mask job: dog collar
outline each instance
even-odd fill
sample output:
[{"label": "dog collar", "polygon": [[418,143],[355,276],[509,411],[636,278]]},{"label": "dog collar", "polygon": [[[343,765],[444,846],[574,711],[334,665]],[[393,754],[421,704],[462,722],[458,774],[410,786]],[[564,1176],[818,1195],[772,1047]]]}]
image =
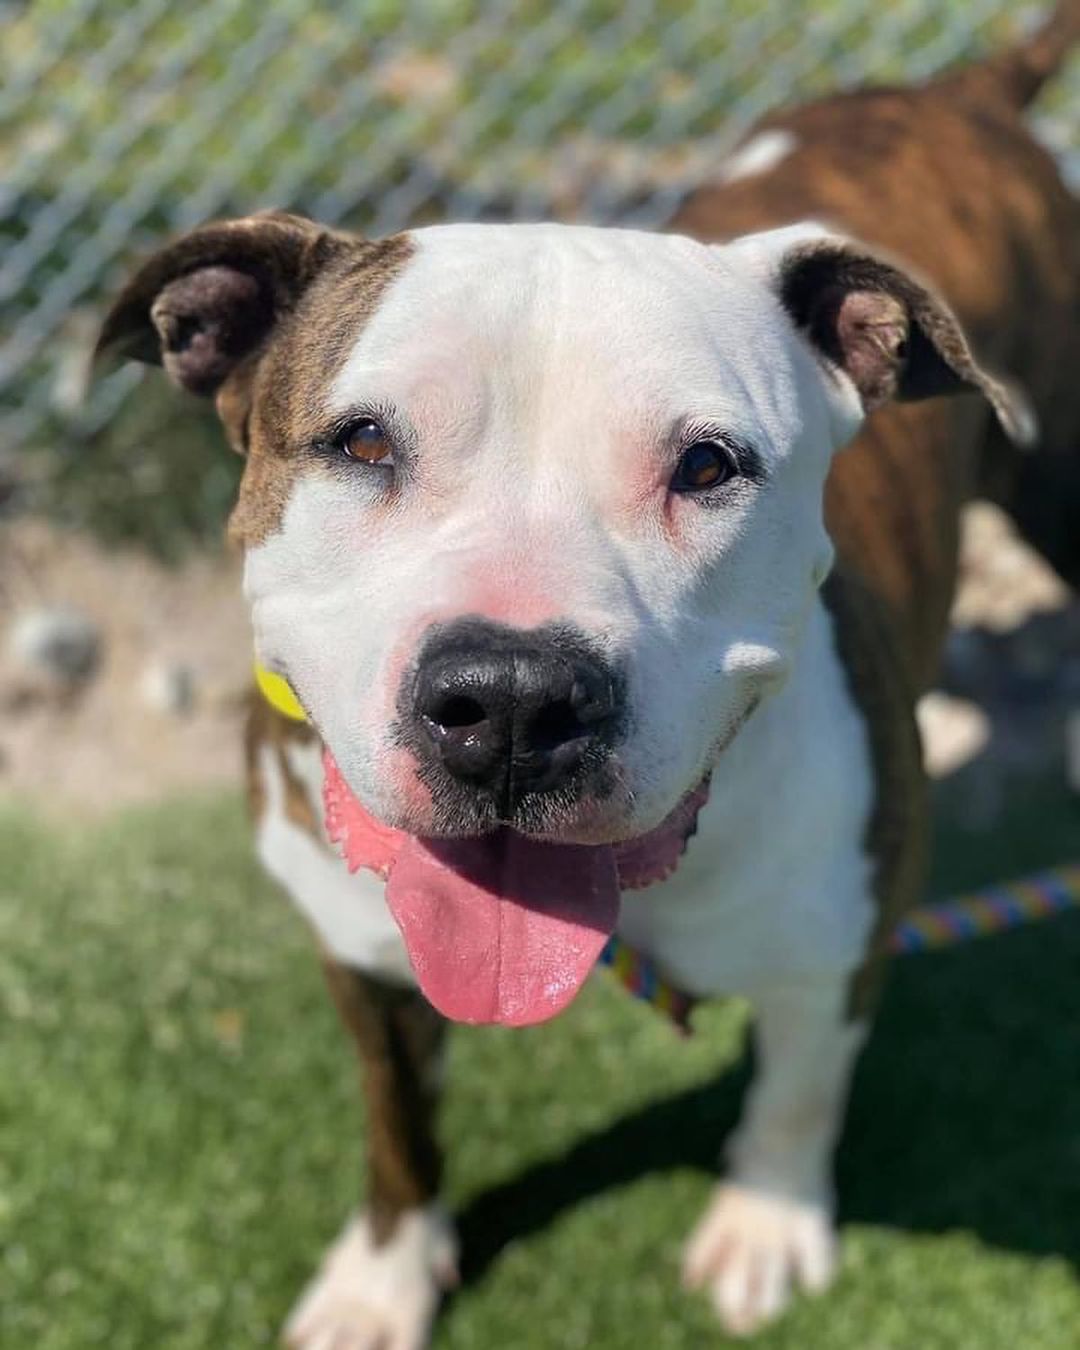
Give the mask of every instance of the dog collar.
[{"label": "dog collar", "polygon": [[614,976],[633,997],[648,1004],[669,1018],[680,1033],[688,1035],[690,1014],[697,1000],[674,986],[662,976],[655,962],[628,944],[615,933],[609,940],[601,954],[598,964],[608,967]]},{"label": "dog collar", "polygon": [[260,691],[270,705],[278,712],[293,721],[305,722],[309,719],[287,680],[256,662],[254,669],[255,679]]}]

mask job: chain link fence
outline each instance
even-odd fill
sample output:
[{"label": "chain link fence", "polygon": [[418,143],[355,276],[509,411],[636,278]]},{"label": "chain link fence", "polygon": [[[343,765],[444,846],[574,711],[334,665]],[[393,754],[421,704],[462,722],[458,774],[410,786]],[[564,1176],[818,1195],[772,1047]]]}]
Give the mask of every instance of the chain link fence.
[{"label": "chain link fence", "polygon": [[[207,0],[182,7],[165,0],[0,0],[3,77],[0,91],[0,456],[37,464],[39,484],[65,478],[69,458],[120,425],[129,445],[146,431],[122,418],[140,374],[128,367],[88,387],[87,357],[102,301],[133,260],[167,235],[211,217],[278,205],[377,234],[438,219],[538,217],[662,224],[684,191],[709,173],[745,127],[774,104],[868,81],[914,80],[1012,39],[1040,17],[1042,8],[1003,0],[812,0],[363,0]],[[1075,65],[1038,109],[1042,132],[1067,161],[1080,157],[1080,69]],[[229,469],[208,469],[199,512],[232,490]],[[160,471],[140,485],[144,500],[162,488]],[[140,497],[138,471],[128,488]]]}]

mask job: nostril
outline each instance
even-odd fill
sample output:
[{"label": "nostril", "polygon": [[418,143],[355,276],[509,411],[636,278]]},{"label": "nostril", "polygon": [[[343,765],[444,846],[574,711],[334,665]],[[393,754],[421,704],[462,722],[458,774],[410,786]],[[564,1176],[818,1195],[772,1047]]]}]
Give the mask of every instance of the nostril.
[{"label": "nostril", "polygon": [[569,700],[560,700],[548,704],[540,709],[529,725],[527,735],[529,748],[534,751],[550,751],[585,734],[585,728]]},{"label": "nostril", "polygon": [[430,721],[447,730],[466,728],[476,726],[487,720],[488,714],[478,700],[462,695],[452,695],[439,700],[427,710],[426,715]]},{"label": "nostril", "polygon": [[604,720],[611,716],[615,705],[615,693],[609,680],[583,682],[579,678],[575,683],[571,692],[570,701],[576,715],[582,724],[586,724]]}]

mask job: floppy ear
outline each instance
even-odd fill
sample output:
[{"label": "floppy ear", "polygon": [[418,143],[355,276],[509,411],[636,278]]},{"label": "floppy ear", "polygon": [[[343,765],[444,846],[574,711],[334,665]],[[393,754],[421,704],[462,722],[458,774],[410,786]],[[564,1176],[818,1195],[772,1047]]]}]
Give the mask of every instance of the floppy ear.
[{"label": "floppy ear", "polygon": [[978,391],[989,401],[1007,435],[1022,445],[1034,440],[1034,417],[1022,395],[985,372],[974,359],[959,321],[943,301],[900,266],[849,241],[806,224],[746,238],[735,244],[748,246],[760,265],[765,262],[772,286],[793,321],[828,364],[849,376],[867,413],[889,400],[916,400],[968,391]]},{"label": "floppy ear", "polygon": [[242,423],[246,416],[246,380],[229,378],[251,372],[253,359],[277,324],[323,267],[355,242],[302,218],[277,211],[236,220],[209,224],[187,233],[152,256],[138,271],[110,309],[98,340],[95,357],[110,352],[163,366],[174,382],[196,395],[217,395],[218,409],[235,446],[242,449]]}]

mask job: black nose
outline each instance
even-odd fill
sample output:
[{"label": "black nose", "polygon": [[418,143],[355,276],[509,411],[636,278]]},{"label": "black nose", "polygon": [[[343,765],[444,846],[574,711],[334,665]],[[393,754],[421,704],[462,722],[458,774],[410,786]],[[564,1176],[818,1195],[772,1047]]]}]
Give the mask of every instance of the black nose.
[{"label": "black nose", "polygon": [[562,786],[602,759],[617,735],[621,701],[618,680],[603,659],[563,630],[521,632],[474,619],[441,630],[424,648],[414,679],[413,717],[421,753],[457,781],[491,793],[504,819],[526,793],[548,792]]}]

